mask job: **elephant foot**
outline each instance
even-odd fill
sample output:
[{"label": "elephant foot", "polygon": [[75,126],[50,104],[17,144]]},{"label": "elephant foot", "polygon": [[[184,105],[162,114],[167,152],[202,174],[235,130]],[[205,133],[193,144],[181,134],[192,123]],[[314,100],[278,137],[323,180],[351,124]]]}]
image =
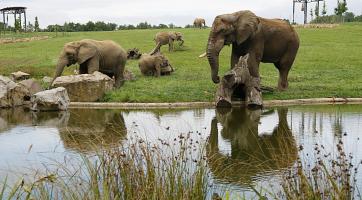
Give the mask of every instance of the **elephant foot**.
[{"label": "elephant foot", "polygon": [[247,98],[247,104],[248,108],[255,109],[259,109],[263,107],[262,95],[261,91],[260,91],[254,87],[253,87],[250,92]]}]

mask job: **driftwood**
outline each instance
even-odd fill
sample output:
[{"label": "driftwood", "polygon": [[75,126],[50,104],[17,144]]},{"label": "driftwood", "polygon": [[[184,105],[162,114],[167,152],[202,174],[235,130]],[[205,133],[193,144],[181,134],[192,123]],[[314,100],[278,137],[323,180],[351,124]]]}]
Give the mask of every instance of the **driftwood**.
[{"label": "driftwood", "polygon": [[236,94],[240,98],[245,100],[246,104],[250,107],[262,107],[263,104],[262,99],[262,92],[260,86],[260,78],[251,76],[248,68],[247,63],[248,56],[243,56],[245,57],[240,57],[238,64],[233,69],[226,73],[222,79],[218,89],[216,93],[216,107],[232,107],[232,99]]},{"label": "driftwood", "polygon": [[138,48],[134,48],[132,49],[128,49],[127,52],[127,59],[139,59],[141,57],[142,53],[140,52]]}]

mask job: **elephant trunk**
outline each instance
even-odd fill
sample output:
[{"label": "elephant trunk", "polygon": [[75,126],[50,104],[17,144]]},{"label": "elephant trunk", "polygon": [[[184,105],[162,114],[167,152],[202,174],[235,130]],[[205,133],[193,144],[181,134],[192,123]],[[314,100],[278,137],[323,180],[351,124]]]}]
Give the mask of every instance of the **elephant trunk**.
[{"label": "elephant trunk", "polygon": [[210,64],[211,70],[211,77],[214,83],[216,84],[220,82],[220,77],[218,76],[219,66],[219,54],[223,46],[224,42],[223,40],[216,41],[214,37],[210,35],[207,46],[207,50],[206,52],[209,64]]},{"label": "elephant trunk", "polygon": [[62,73],[66,65],[67,67],[68,63],[68,60],[66,59],[59,59],[57,64],[55,73],[53,78],[50,84],[50,86],[51,86],[57,77],[61,76]]}]

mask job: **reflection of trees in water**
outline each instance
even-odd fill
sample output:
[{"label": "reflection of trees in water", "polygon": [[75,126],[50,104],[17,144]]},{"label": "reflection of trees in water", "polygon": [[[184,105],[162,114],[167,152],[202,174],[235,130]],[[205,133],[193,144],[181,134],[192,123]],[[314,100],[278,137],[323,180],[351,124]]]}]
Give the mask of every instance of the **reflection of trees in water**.
[{"label": "reflection of trees in water", "polygon": [[60,136],[65,148],[67,148],[79,151],[89,151],[100,146],[116,145],[120,143],[122,139],[124,139],[127,133],[124,119],[121,112],[113,110],[80,109],[71,109],[65,112],[34,112],[26,111],[22,108],[16,108],[14,109],[4,109],[0,110],[0,132],[3,132],[19,125],[26,126],[42,126],[58,128]]},{"label": "reflection of trees in water", "polygon": [[[214,176],[218,179],[224,181],[248,185],[254,176],[272,171],[290,167],[296,161],[297,155],[296,143],[291,131],[288,126],[287,117],[288,110],[284,108],[277,109],[279,119],[279,123],[275,125],[273,132],[269,135],[258,136],[258,127],[262,114],[260,110],[252,111],[245,109],[233,109],[229,112],[224,113],[217,111],[217,117],[212,120],[211,125],[211,130],[207,151],[209,166]],[[221,136],[225,139],[230,141],[231,145],[231,155],[225,155],[220,152],[218,146],[218,122],[222,124]]]}]

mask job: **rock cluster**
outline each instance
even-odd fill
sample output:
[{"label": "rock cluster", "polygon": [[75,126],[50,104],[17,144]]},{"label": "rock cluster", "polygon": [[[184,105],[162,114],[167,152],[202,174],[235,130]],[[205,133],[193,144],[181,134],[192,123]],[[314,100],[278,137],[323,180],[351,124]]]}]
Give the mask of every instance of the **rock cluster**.
[{"label": "rock cluster", "polygon": [[83,74],[77,75],[63,76],[59,77],[53,82],[52,87],[63,87],[67,90],[70,100],[76,102],[92,102],[97,101],[103,97],[105,93],[111,91],[113,88],[114,80],[107,76],[97,71],[92,74]]},{"label": "rock cluster", "polygon": [[23,86],[11,80],[10,78],[6,77],[0,75],[0,108],[4,108],[20,106],[28,104],[30,99],[30,94],[28,90]]}]

